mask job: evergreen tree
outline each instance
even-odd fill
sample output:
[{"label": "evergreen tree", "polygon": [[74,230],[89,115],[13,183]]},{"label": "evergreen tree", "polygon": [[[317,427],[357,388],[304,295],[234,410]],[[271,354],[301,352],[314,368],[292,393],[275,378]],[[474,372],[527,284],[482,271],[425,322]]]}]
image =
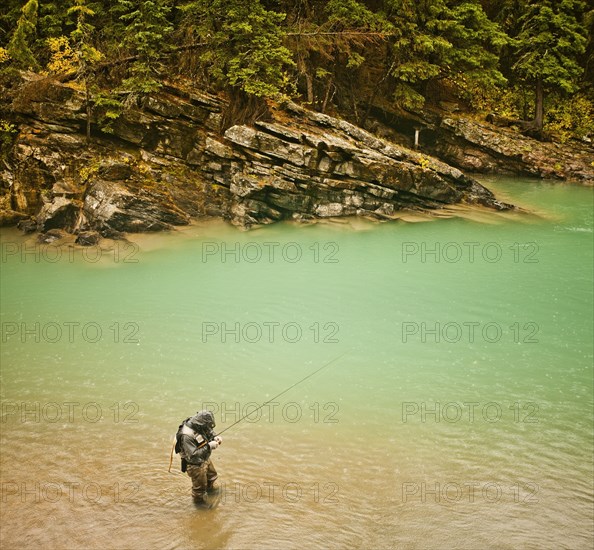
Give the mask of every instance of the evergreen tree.
[{"label": "evergreen tree", "polygon": [[36,30],[38,15],[38,4],[37,0],[28,0],[23,7],[15,29],[7,48],[8,55],[19,68],[35,70],[40,67],[32,52],[30,47],[36,34]]},{"label": "evergreen tree", "polygon": [[22,14],[23,0],[3,0],[2,5],[2,9],[0,9],[0,42],[3,47],[7,45],[16,27],[19,18]]},{"label": "evergreen tree", "polygon": [[509,38],[498,25],[489,19],[478,2],[469,1],[461,3],[449,2],[444,11],[444,16],[435,27],[450,41],[451,47],[446,49],[441,60],[441,76],[453,82],[463,94],[472,100],[478,97],[483,99],[498,87],[506,84],[506,80],[499,69],[499,51],[509,43]]},{"label": "evergreen tree", "polygon": [[75,47],[74,51],[78,65],[77,73],[77,77],[83,82],[86,100],[86,132],[87,142],[90,142],[91,132],[92,98],[91,89],[94,83],[95,77],[94,67],[102,58],[102,54],[92,45],[91,36],[95,27],[88,22],[89,18],[95,15],[95,11],[91,9],[85,0],[74,0],[74,5],[69,8],[67,13],[76,17],[76,26],[70,36]]},{"label": "evergreen tree", "polygon": [[584,73],[584,79],[585,86],[589,88],[590,92],[594,93],[594,6],[585,14],[584,21],[587,31],[588,41],[583,61]]},{"label": "evergreen tree", "polygon": [[162,67],[160,60],[167,49],[167,39],[172,27],[168,20],[171,7],[168,0],[117,0],[123,13],[119,18],[127,25],[123,42],[137,57],[130,70],[131,76],[123,82],[125,88],[134,92],[147,93],[158,90],[161,85],[158,79],[159,72]]},{"label": "evergreen tree", "polygon": [[530,0],[525,11],[519,19],[519,32],[515,40],[516,55],[513,69],[516,75],[525,82],[533,86],[535,90],[535,117],[531,125],[527,127],[538,135],[542,133],[544,118],[544,101],[546,91],[554,90],[574,93],[583,70],[579,63],[580,56],[585,52],[587,32],[584,22],[585,4],[582,0]]},{"label": "evergreen tree", "polygon": [[[330,85],[334,86],[338,102],[344,104],[348,94],[355,121],[364,126],[373,102],[390,74],[390,66],[391,60],[387,51],[386,37],[394,34],[394,28],[382,13],[375,12],[357,0],[330,0],[324,8],[329,17],[322,26],[330,31],[325,41],[330,43],[329,50],[334,53],[329,60],[331,64],[330,78],[327,83],[321,110],[325,111],[330,95]],[[358,102],[367,95],[367,109],[359,113]]]},{"label": "evergreen tree", "polygon": [[67,17],[66,16],[70,2],[63,0],[48,2],[41,2],[39,8],[39,33],[42,40],[52,37],[57,37],[63,35]]},{"label": "evergreen tree", "polygon": [[288,82],[284,69],[294,64],[290,52],[283,44],[285,32],[281,25],[286,16],[264,8],[260,0],[198,0],[186,5],[184,9],[189,16],[192,25],[205,46],[204,52],[201,57],[207,68],[208,73],[216,83],[227,88],[237,88],[252,96],[267,97],[276,96],[287,88]]},{"label": "evergreen tree", "polygon": [[423,105],[427,83],[448,79],[470,93],[474,90],[500,85],[506,82],[498,68],[498,51],[507,41],[507,37],[495,23],[489,20],[478,1],[470,0],[463,2],[451,0],[387,0],[385,4],[386,14],[396,30],[392,45],[395,63],[392,73],[397,82],[395,99],[404,106],[417,107]]},{"label": "evergreen tree", "polygon": [[184,6],[190,32],[203,46],[199,57],[210,84],[226,91],[231,102],[221,121],[221,131],[235,124],[250,123],[259,118],[268,116],[268,107],[265,98],[280,97],[290,86],[286,69],[294,64],[290,50],[283,45],[285,31],[281,25],[286,15],[266,9],[259,0],[195,0]]}]

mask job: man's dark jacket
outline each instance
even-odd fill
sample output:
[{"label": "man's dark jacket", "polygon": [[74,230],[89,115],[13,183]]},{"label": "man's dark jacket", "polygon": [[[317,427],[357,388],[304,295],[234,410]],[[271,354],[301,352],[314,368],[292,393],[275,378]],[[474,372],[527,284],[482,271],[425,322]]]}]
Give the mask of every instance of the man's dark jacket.
[{"label": "man's dark jacket", "polygon": [[[211,411],[200,411],[195,416],[187,418],[179,427],[176,436],[176,444],[175,449],[176,453],[181,453],[182,457],[182,471],[186,471],[186,464],[199,466],[209,459],[211,453],[211,449],[208,443],[200,445],[205,441],[208,442],[213,440],[215,436],[213,429],[215,425],[214,417]],[[187,428],[193,431],[195,435],[188,434]]]}]

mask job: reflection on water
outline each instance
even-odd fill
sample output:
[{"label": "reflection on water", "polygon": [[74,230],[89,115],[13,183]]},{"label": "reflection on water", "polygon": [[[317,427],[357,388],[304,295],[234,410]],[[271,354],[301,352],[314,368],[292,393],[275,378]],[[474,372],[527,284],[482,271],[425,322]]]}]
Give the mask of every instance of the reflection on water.
[{"label": "reflection on water", "polygon": [[[47,251],[34,255],[16,231],[2,230],[1,497],[1,548],[401,548],[591,548],[592,538],[592,189],[499,179],[488,183],[539,215],[458,212],[459,217],[412,224],[416,219],[378,225],[359,220],[302,227],[286,223],[243,234],[218,222],[193,226],[175,234],[137,237],[128,249],[117,243],[94,262],[90,252],[66,249],[58,262]],[[212,454],[223,487],[208,509],[196,509],[191,502],[189,478],[180,472],[177,456],[167,473],[172,437],[180,421],[204,406],[213,409],[220,430],[253,413],[224,434],[224,444]],[[255,412],[255,408],[342,354],[336,362]]]}]

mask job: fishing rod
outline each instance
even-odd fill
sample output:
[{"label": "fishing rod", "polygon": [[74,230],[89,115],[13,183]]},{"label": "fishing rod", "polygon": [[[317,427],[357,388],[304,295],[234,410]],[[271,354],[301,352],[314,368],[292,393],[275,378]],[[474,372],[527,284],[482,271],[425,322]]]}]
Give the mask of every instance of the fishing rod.
[{"label": "fishing rod", "polygon": [[259,410],[279,397],[283,395],[295,387],[324,369],[344,356],[346,352],[341,355],[333,359],[318,369],[292,385],[281,392],[264,403],[254,410],[247,414],[243,416],[238,420],[217,434],[218,436],[241,422],[246,418]]},{"label": "fishing rod", "polygon": [[[241,422],[246,418],[253,414],[289,391],[328,367],[346,355],[346,352],[341,354],[306,376],[293,384],[258,407],[243,416],[238,420],[218,433],[217,436],[230,429]],[[173,452],[175,445],[175,440],[171,452],[169,468],[169,472],[171,472],[171,467],[173,459]],[[200,448],[209,443],[205,440],[197,447]]]}]

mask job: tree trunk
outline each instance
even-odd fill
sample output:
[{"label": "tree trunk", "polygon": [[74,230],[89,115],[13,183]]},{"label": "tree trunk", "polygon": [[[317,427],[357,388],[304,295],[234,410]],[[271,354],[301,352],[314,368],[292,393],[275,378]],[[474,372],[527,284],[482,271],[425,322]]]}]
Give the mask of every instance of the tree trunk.
[{"label": "tree trunk", "polygon": [[353,88],[353,80],[355,79],[349,79],[349,93],[351,101],[353,113],[354,115],[354,119],[358,121],[359,119],[359,115],[357,105],[357,100],[356,95]]},{"label": "tree trunk", "polygon": [[304,72],[305,76],[307,89],[307,101],[309,105],[313,107],[314,99],[313,78],[308,72]]},{"label": "tree trunk", "polygon": [[85,77],[84,84],[85,84],[86,106],[86,139],[88,145],[91,140],[91,99],[88,80],[88,77]]},{"label": "tree trunk", "polygon": [[368,101],[366,109],[361,119],[358,123],[359,126],[364,127],[368,117],[370,113],[371,108],[383,84],[390,75],[394,67],[396,62],[393,60],[389,68],[375,86],[371,96]]},{"label": "tree trunk", "polygon": [[525,135],[539,140],[543,140],[544,108],[544,86],[541,78],[539,77],[536,82],[535,95],[535,112],[534,119],[529,121],[511,121],[518,126]]},{"label": "tree trunk", "polygon": [[298,55],[297,62],[297,66],[298,70],[304,77],[306,84],[307,102],[312,108],[315,100],[314,93],[314,79],[308,70],[308,65],[304,57]]},{"label": "tree trunk", "polygon": [[536,132],[541,133],[543,129],[544,115],[544,92],[542,79],[539,76],[536,83],[536,92],[535,115],[535,120],[534,118],[535,128]]},{"label": "tree trunk", "polygon": [[333,76],[331,75],[328,82],[325,95],[321,109],[321,113],[325,113],[328,103],[331,98],[331,91],[334,84],[333,80],[334,80]]},{"label": "tree trunk", "polygon": [[358,122],[358,125],[364,128],[372,107],[380,88],[381,82],[375,86],[375,87],[373,92],[371,96],[368,100],[365,112],[361,118]]}]

